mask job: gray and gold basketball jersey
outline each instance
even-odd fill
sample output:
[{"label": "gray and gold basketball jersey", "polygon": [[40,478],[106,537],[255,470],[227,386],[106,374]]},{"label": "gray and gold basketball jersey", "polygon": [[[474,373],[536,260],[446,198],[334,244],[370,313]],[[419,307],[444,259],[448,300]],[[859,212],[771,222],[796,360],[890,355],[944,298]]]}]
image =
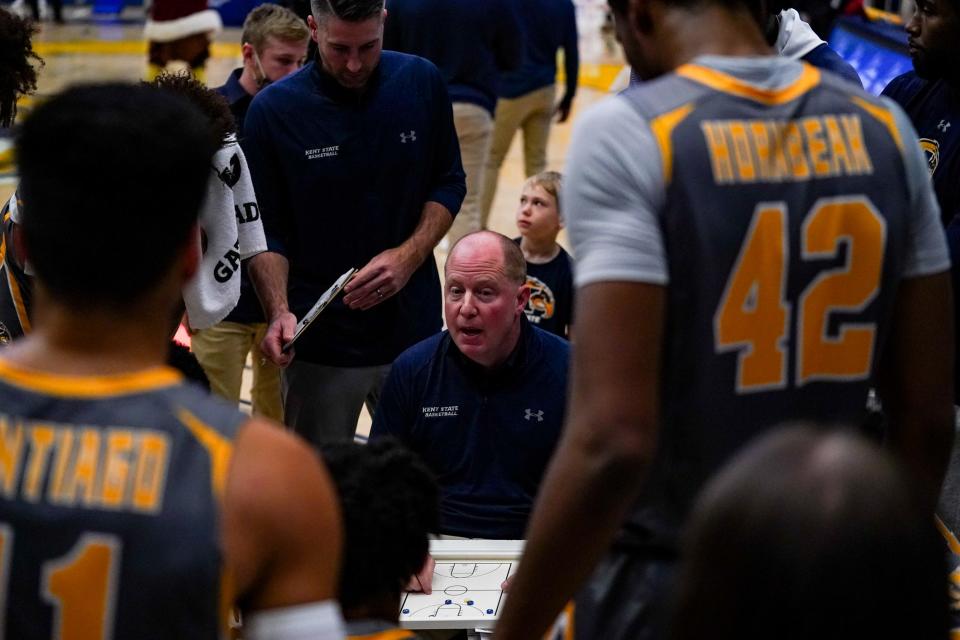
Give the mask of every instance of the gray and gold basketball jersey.
[{"label": "gray and gold basketball jersey", "polygon": [[648,483],[626,527],[626,541],[672,549],[692,503],[708,478],[735,452],[758,433],[786,421],[808,420],[824,424],[855,424],[862,420],[868,391],[889,326],[892,307],[907,251],[907,216],[912,215],[902,145],[894,117],[884,103],[806,64],[794,82],[769,91],[711,67],[690,64],[659,80],[629,89],[623,95],[651,126],[664,166],[666,204],[659,217],[669,268],[660,443]]},{"label": "gray and gold basketball jersey", "polygon": [[183,382],[178,372],[164,367],[140,373],[104,377],[66,377],[25,370],[0,360],[0,637],[22,640],[219,638],[223,636],[232,599],[224,569],[220,540],[220,502],[226,481],[234,437],[246,417],[234,407],[210,398],[201,390]]}]

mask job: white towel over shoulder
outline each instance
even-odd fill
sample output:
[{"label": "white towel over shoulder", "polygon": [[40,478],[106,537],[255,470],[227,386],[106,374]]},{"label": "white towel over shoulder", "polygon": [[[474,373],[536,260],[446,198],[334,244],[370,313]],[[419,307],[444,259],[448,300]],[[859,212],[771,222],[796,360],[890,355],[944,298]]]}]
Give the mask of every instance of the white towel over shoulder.
[{"label": "white towel over shoulder", "polygon": [[214,157],[206,197],[199,221],[201,229],[206,238],[206,246],[197,276],[183,287],[183,293],[191,328],[197,330],[208,328],[224,319],[236,305],[240,297],[241,261],[266,250],[266,241],[255,195],[245,158],[235,136],[229,136]]}]

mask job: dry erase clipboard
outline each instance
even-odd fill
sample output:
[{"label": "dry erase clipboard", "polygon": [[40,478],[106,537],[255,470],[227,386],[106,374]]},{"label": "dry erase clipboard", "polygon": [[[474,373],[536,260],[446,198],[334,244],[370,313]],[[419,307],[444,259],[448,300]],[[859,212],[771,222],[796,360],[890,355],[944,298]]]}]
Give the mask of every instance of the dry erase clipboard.
[{"label": "dry erase clipboard", "polygon": [[323,293],[315,304],[303,317],[297,324],[293,338],[282,347],[282,352],[286,354],[296,341],[346,285],[357,271],[355,268],[351,268],[337,279],[334,284]]}]

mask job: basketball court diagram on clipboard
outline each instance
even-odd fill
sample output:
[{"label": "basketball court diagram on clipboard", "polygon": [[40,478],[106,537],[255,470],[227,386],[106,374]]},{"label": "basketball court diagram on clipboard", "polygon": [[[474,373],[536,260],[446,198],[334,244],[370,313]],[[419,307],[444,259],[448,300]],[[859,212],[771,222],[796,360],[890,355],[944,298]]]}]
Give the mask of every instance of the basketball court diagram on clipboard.
[{"label": "basketball court diagram on clipboard", "polygon": [[402,599],[400,620],[406,628],[446,628],[463,624],[480,624],[487,620],[494,620],[498,617],[503,600],[502,584],[513,572],[514,562],[487,561],[483,562],[436,562],[433,579],[433,592],[429,595],[418,593],[406,593]]}]

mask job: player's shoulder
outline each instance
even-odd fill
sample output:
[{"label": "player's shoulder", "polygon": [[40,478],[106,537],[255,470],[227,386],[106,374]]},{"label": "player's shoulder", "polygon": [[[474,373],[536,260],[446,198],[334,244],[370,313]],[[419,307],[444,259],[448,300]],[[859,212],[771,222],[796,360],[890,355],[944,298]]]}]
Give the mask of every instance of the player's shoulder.
[{"label": "player's shoulder", "polygon": [[169,389],[169,396],[167,400],[172,412],[180,422],[194,422],[229,437],[234,437],[240,426],[247,421],[248,416],[239,410],[236,405],[211,394],[199,385],[188,381],[184,381]]},{"label": "player's shoulder", "polygon": [[596,151],[606,147],[630,147],[634,143],[641,143],[653,139],[648,120],[634,106],[624,92],[604,99],[588,108],[578,117],[573,129],[573,148],[580,147]]},{"label": "player's shoulder", "polygon": [[306,442],[278,424],[259,417],[247,417],[234,444],[227,491],[227,507],[242,514],[245,518],[268,522],[272,516],[307,507],[305,501],[327,507],[329,483],[319,456]]},{"label": "player's shoulder", "polygon": [[819,45],[802,58],[804,61],[822,70],[833,74],[841,78],[855,86],[862,87],[862,81],[859,76],[854,67],[833,50],[828,43],[824,42]]}]

